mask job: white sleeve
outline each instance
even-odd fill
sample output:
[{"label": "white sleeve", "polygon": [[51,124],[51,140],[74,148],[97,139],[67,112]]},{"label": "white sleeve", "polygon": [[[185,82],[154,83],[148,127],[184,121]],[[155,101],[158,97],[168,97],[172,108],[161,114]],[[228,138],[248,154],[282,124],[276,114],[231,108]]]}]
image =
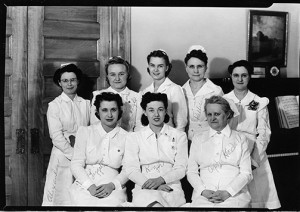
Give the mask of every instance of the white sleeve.
[{"label": "white sleeve", "polygon": [[131,133],[130,132],[126,138],[125,151],[125,167],[126,175],[127,173],[129,179],[140,186],[141,186],[146,182],[148,178],[142,174],[140,166],[139,153],[139,146],[137,141],[137,137],[135,136]]},{"label": "white sleeve", "polygon": [[87,141],[89,137],[88,132],[88,127],[79,127],[78,131],[77,131],[75,143],[74,148],[74,153],[71,162],[71,169],[72,173],[77,180],[81,183],[84,188],[88,189],[93,183],[88,176],[84,168],[86,164],[86,151]]},{"label": "white sleeve", "polygon": [[58,103],[50,102],[49,105],[47,112],[47,119],[50,137],[51,137],[53,145],[63,152],[66,157],[70,160],[71,160],[73,152],[73,149],[70,144],[68,140],[63,134],[63,126],[61,122],[59,117],[60,111]]},{"label": "white sleeve", "polygon": [[175,139],[178,139],[176,148],[177,150],[177,152],[175,156],[175,162],[172,169],[168,172],[161,176],[164,178],[164,179],[166,183],[174,182],[174,181],[182,179],[185,176],[186,172],[188,157],[188,146],[187,137],[185,133],[180,132],[180,135]]}]

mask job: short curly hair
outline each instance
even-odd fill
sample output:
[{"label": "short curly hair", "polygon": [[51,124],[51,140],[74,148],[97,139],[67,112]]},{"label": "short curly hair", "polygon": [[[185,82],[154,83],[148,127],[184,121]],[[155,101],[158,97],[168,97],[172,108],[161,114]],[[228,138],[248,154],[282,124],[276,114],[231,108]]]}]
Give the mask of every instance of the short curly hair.
[{"label": "short curly hair", "polygon": [[210,104],[217,104],[221,105],[222,109],[228,117],[227,119],[231,119],[233,117],[234,113],[234,112],[231,108],[229,103],[226,99],[222,97],[217,95],[214,95],[209,98],[205,99],[204,110],[206,115],[207,113],[207,105]]},{"label": "short curly hair", "polygon": [[201,50],[193,50],[187,54],[184,60],[186,65],[190,58],[194,57],[197,58],[205,63],[205,65],[207,65],[208,59],[207,55],[206,54],[206,53]]},{"label": "short curly hair", "polygon": [[254,72],[254,68],[251,63],[246,60],[240,60],[233,63],[233,64],[228,66],[228,73],[231,75],[234,69],[234,68],[239,67],[245,67],[245,69],[249,72],[247,73],[251,76]]},{"label": "short curly hair", "polygon": [[[145,111],[148,103],[152,102],[153,101],[159,101],[163,103],[166,110],[167,110],[168,106],[168,99],[166,94],[162,93],[155,93],[147,92],[142,96],[142,100],[140,104],[143,110]],[[143,126],[147,126],[149,123],[149,121],[147,117],[143,114],[141,118],[141,122]],[[164,120],[164,123],[168,123],[170,118],[168,114],[166,113]]]},{"label": "short curly hair", "polygon": [[64,66],[63,66],[56,70],[53,77],[53,81],[56,85],[60,87],[59,82],[61,81],[61,77],[63,73],[68,72],[70,73],[71,72],[75,74],[77,79],[79,82],[79,84],[82,77],[82,71],[74,64],[69,64]]},{"label": "short curly hair", "polygon": [[[168,65],[168,70],[166,71],[165,76],[167,77],[171,71],[172,67],[172,64],[171,64],[168,56],[165,51],[161,50],[156,50],[152,51],[147,57],[147,60],[148,64],[149,64],[151,57],[156,57],[163,58],[166,64],[167,67]],[[150,71],[149,68],[147,68],[147,71],[150,75]]]},{"label": "short curly hair", "polygon": [[103,92],[95,96],[94,106],[96,107],[95,115],[100,121],[100,117],[98,113],[100,106],[101,102],[106,101],[114,101],[118,104],[117,105],[119,111],[118,120],[122,117],[123,110],[122,109],[123,103],[122,99],[119,94],[110,92]]}]

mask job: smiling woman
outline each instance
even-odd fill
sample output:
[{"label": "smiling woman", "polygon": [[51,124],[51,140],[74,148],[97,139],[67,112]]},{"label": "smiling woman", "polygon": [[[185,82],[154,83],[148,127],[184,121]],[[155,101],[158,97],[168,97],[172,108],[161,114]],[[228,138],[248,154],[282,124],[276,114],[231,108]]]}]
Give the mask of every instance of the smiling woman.
[{"label": "smiling woman", "polygon": [[124,186],[128,179],[123,170],[118,172],[122,165],[125,146],[125,139],[127,132],[118,126],[117,125],[118,120],[122,117],[122,100],[119,94],[116,94],[107,92],[103,92],[96,96],[95,99],[94,105],[96,109],[96,115],[101,121],[88,127],[81,127],[76,135],[76,142],[74,148],[74,155],[71,162],[71,169],[76,180],[70,188],[71,199],[73,205],[82,206],[119,206],[127,200],[126,189]]},{"label": "smiling woman", "polygon": [[132,194],[133,197],[132,204],[137,207],[177,207],[182,205],[186,202],[180,180],[184,177],[187,163],[187,141],[186,134],[166,124],[169,120],[169,116],[166,112],[168,107],[168,99],[166,94],[160,93],[154,93],[148,92],[143,95],[141,103],[144,113],[142,117],[142,123],[145,127],[139,131],[129,134],[126,140],[125,161],[125,169],[128,176],[135,184]]}]

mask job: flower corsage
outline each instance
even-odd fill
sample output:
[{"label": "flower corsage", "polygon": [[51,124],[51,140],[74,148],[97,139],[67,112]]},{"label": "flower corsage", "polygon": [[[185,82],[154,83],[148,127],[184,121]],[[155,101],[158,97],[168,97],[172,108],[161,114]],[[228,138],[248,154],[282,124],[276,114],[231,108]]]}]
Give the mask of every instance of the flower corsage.
[{"label": "flower corsage", "polygon": [[247,106],[248,106],[248,110],[251,110],[256,111],[257,110],[259,106],[259,102],[257,102],[253,100],[250,102],[249,103]]}]

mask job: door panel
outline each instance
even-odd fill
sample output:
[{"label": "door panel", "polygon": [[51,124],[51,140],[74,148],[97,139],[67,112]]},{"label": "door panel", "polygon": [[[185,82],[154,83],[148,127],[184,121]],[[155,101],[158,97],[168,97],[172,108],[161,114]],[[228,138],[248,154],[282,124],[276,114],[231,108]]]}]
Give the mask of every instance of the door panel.
[{"label": "door panel", "polygon": [[6,194],[6,205],[27,205],[27,155],[28,151],[27,144],[27,65],[27,8],[19,6],[20,7],[7,7],[7,14],[6,36],[5,69],[5,94],[4,98],[5,110],[4,114],[5,126],[5,160]]},{"label": "door panel", "polygon": [[[6,31],[5,92],[4,102],[5,106],[5,165],[7,205],[22,206],[41,206],[46,172],[52,147],[52,142],[49,136],[46,114],[48,107],[48,103],[61,93],[61,89],[53,83],[52,78],[56,70],[64,63],[74,63],[83,71],[84,77],[79,85],[78,94],[84,98],[89,99],[93,90],[107,88],[104,66],[108,58],[113,55],[120,55],[130,61],[130,13],[129,8],[95,7],[72,7],[36,6],[18,7],[8,7]],[[117,40],[112,43],[112,39]]]}]

